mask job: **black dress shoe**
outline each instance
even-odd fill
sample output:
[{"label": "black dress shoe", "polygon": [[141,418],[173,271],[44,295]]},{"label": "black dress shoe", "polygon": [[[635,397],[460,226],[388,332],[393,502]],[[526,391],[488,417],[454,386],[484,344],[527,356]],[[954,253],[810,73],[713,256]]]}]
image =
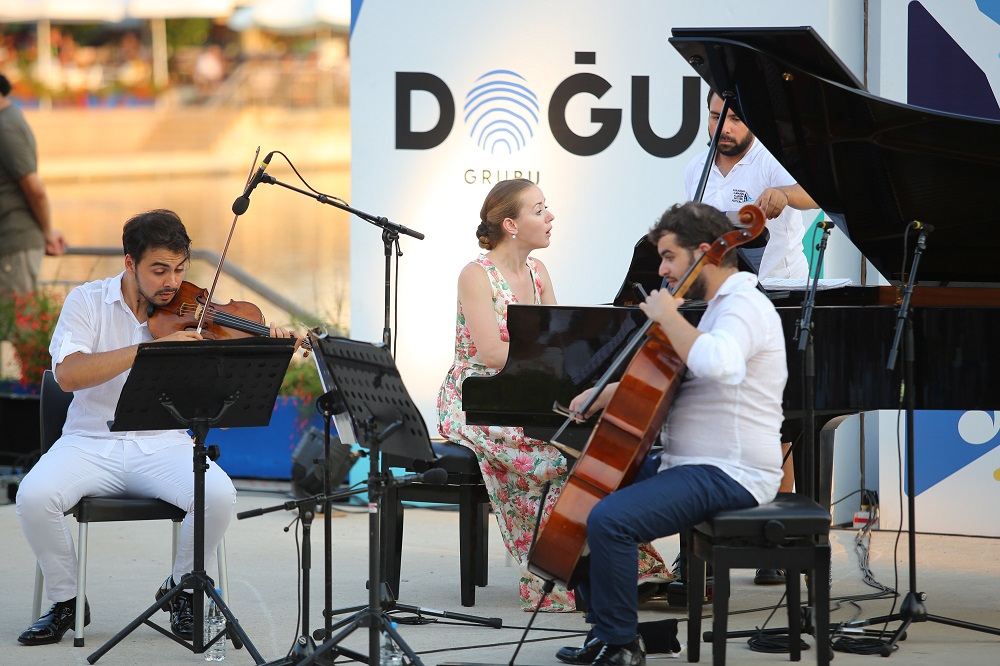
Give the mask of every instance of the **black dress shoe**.
[{"label": "black dress shoe", "polygon": [[[76,598],[67,601],[55,603],[46,614],[41,617],[26,630],[19,635],[18,642],[24,645],[41,645],[57,643],[67,631],[73,628],[75,623]],[[84,626],[89,625],[91,619],[90,614],[89,602],[85,602],[85,609]]]},{"label": "black dress shoe", "polygon": [[[182,592],[171,599],[169,607],[171,630],[177,636],[184,639],[192,639],[194,622],[193,613],[193,595],[189,592]],[[172,577],[168,576],[155,595],[155,599],[159,600],[175,586]],[[164,607],[164,611],[169,610]]]},{"label": "black dress shoe", "polygon": [[592,666],[644,666],[646,662],[645,655],[640,645],[638,637],[630,644],[617,646],[615,645],[605,644],[592,663]]},{"label": "black dress shoe", "polygon": [[585,640],[582,646],[577,648],[569,647],[564,647],[559,649],[556,654],[556,658],[562,662],[569,664],[591,664],[596,658],[605,644],[590,631],[587,635]]}]

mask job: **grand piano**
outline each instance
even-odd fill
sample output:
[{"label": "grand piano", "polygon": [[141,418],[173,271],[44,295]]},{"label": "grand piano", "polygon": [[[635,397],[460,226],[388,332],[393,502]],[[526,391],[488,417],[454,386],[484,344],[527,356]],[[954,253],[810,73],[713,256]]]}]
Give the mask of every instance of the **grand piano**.
[{"label": "grand piano", "polygon": [[[813,314],[816,372],[814,409],[817,417],[899,407],[900,363],[892,374],[886,368],[910,256],[904,256],[904,235],[911,220],[933,225],[912,294],[915,357],[913,389],[916,409],[1000,409],[1000,346],[995,342],[1000,325],[1000,210],[990,195],[1000,180],[1000,122],[960,116],[896,103],[871,95],[811,28],[758,29],[673,29],[672,45],[716,91],[733,96],[738,112],[752,132],[827,212],[890,284],[886,286],[847,287],[819,292]],[[634,306],[633,280],[657,289],[654,252],[640,244],[614,306],[511,306],[508,313],[510,352],[507,364],[496,376],[466,379],[463,391],[468,423],[523,426],[527,435],[547,440],[565,420],[551,411],[554,400],[565,403],[600,377],[616,350],[645,319]],[[785,418],[794,419],[803,413],[802,358],[792,340],[801,316],[802,293],[770,293],[783,322],[787,340],[789,379],[784,396]],[[560,440],[580,448],[593,426],[581,426]],[[697,303],[685,311],[693,322],[701,315]],[[830,470],[808,470],[818,479]]]}]

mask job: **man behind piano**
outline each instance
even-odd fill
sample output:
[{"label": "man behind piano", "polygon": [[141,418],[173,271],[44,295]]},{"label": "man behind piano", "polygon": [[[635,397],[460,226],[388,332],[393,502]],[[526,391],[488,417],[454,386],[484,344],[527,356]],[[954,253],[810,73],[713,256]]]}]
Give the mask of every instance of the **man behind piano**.
[{"label": "man behind piano", "polygon": [[[738,209],[746,203],[752,202],[763,210],[768,220],[769,239],[762,255],[759,250],[744,250],[744,255],[752,258],[760,278],[807,278],[809,269],[803,249],[804,226],[800,210],[818,208],[817,204],[755,137],[731,107],[725,119],[721,119],[723,101],[714,91],[710,91],[707,100],[709,114],[708,133],[713,136],[720,118],[723,123],[723,130],[702,201],[724,212]],[[708,149],[690,162],[685,172],[686,197],[693,200],[708,154]]]},{"label": "man behind piano", "polygon": [[[756,287],[756,277],[737,268],[735,253],[726,254],[719,266],[706,265],[687,294],[708,301],[705,313],[696,329],[677,310],[678,302],[666,291],[654,291],[640,307],[665,333],[687,368],[662,431],[663,456],[651,455],[643,464],[633,484],[620,489],[598,502],[588,517],[589,573],[576,589],[588,606],[587,622],[593,625],[582,648],[562,648],[556,656],[566,663],[635,666],[646,663],[638,636],[635,554],[640,543],[682,532],[720,511],[748,507],[774,500],[781,480],[781,451],[782,397],[787,377],[785,343],[780,319],[772,303]],[[707,204],[689,202],[669,209],[649,233],[661,259],[659,272],[672,286],[716,239],[733,228],[727,217]],[[611,384],[595,402],[593,412],[607,405],[616,387]],[[574,399],[570,408],[579,410],[590,391]]]}]

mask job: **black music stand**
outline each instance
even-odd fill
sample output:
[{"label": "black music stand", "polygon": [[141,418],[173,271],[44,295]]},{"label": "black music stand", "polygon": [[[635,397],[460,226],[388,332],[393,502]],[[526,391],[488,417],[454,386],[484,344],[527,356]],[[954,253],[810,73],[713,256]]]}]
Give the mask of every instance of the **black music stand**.
[{"label": "black music stand", "polygon": [[[258,665],[265,662],[207,576],[204,565],[204,523],[205,477],[209,454],[205,440],[210,427],[247,427],[268,425],[279,388],[294,350],[294,340],[286,338],[250,338],[237,340],[149,343],[141,344],[117,406],[114,421],[108,425],[111,431],[169,430],[182,426],[193,432],[194,506],[194,570],[87,659],[91,665],[140,625],[146,624],[197,654],[203,653],[219,636],[206,643],[203,635],[205,594],[213,599],[227,620],[227,633],[242,642]],[[149,620],[157,611],[168,608],[171,601],[185,590],[193,591],[194,630],[191,642],[181,639]]]},{"label": "black music stand", "polygon": [[[343,629],[330,637],[298,666],[315,663],[329,651],[340,653],[339,643],[361,626],[369,628],[368,665],[378,666],[380,658],[380,640],[382,632],[387,632],[407,657],[410,663],[421,666],[422,662],[393,627],[386,610],[395,609],[498,627],[499,620],[396,604],[382,579],[380,539],[381,535],[381,508],[385,486],[394,481],[379,470],[380,451],[418,460],[433,461],[435,457],[423,419],[406,390],[387,345],[377,345],[336,337],[322,337],[313,335],[312,340],[321,379],[325,390],[338,394],[348,419],[338,419],[338,432],[343,442],[355,439],[360,446],[369,449],[369,470],[368,485],[369,511],[369,604],[343,610],[357,612],[333,625],[332,630]],[[337,613],[327,608],[328,615]]]}]

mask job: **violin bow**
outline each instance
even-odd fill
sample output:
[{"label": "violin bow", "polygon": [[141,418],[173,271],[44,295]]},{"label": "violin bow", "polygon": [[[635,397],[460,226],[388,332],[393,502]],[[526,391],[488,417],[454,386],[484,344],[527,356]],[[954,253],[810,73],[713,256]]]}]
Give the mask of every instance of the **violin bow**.
[{"label": "violin bow", "polygon": [[[220,259],[217,269],[210,288],[209,287],[207,299],[196,328],[197,333],[201,334],[205,319],[211,307],[215,290],[224,264],[226,259],[228,249],[235,230],[235,228],[239,215],[234,214],[234,217]],[[245,188],[249,183],[253,176],[260,150],[260,145],[256,149],[248,175],[245,184]]]}]

